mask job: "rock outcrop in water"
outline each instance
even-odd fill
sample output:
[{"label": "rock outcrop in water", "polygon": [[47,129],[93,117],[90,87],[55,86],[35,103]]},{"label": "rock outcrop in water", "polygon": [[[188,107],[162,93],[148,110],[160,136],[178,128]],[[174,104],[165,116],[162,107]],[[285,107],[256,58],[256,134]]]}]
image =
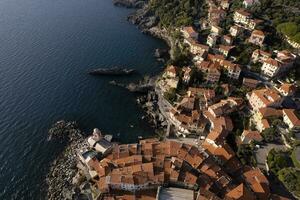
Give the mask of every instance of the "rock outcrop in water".
[{"label": "rock outcrop in water", "polygon": [[88,199],[89,194],[85,192],[84,188],[85,180],[84,176],[80,172],[77,167],[77,151],[82,148],[87,147],[86,141],[82,133],[79,129],[76,122],[71,122],[59,121],[52,126],[49,131],[49,138],[47,139],[57,142],[66,142],[67,145],[63,152],[55,159],[51,165],[49,172],[46,178],[46,183],[48,187],[47,195],[47,199],[51,200],[70,199]]}]

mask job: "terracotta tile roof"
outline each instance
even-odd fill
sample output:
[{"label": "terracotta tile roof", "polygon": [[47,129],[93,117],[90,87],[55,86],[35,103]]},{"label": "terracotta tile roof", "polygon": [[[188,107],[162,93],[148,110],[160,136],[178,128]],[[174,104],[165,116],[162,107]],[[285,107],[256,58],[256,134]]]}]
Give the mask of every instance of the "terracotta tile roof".
[{"label": "terracotta tile roof", "polygon": [[254,35],[258,36],[265,37],[265,35],[263,31],[259,30],[254,30],[251,35],[253,36]]},{"label": "terracotta tile roof", "polygon": [[228,132],[227,131],[223,131],[219,132],[219,131],[212,130],[207,136],[206,138],[212,141],[215,141],[216,143],[221,142],[223,142],[227,136],[228,134]]},{"label": "terracotta tile roof", "polygon": [[234,155],[235,157],[235,154],[233,150],[231,148],[226,142],[225,144],[222,145],[224,146],[219,147],[215,150],[214,155],[216,155],[220,157],[225,161],[226,161],[230,160]]},{"label": "terracotta tile roof", "polygon": [[262,121],[261,121],[264,129],[270,128],[270,125],[267,119],[262,119]]},{"label": "terracotta tile roof", "polygon": [[293,125],[294,126],[300,126],[300,120],[296,114],[294,113],[297,112],[293,109],[283,109],[283,113],[286,115]]},{"label": "terracotta tile roof", "polygon": [[170,73],[177,74],[177,67],[176,67],[172,65],[168,66],[165,70],[165,71]]},{"label": "terracotta tile roof", "polygon": [[253,168],[248,171],[244,172],[244,174],[243,175],[246,182],[251,188],[254,193],[261,199],[268,199],[269,194],[270,196],[269,182],[267,178],[265,176],[260,170],[259,168]]},{"label": "terracotta tile roof", "polygon": [[266,63],[272,66],[279,67],[281,66],[281,63],[276,60],[272,58],[269,58],[265,60],[264,63]]},{"label": "terracotta tile roof", "polygon": [[184,27],[183,30],[185,31],[190,35],[195,34],[193,33],[197,33],[196,32],[192,26],[186,26],[188,27]]},{"label": "terracotta tile roof", "polygon": [[285,84],[282,84],[280,88],[279,89],[279,90],[284,92],[285,93],[289,94],[295,92],[297,88],[296,87],[294,84],[283,83]]},{"label": "terracotta tile roof", "polygon": [[235,48],[235,46],[221,45],[219,45],[219,50],[222,51],[228,52],[234,48]]},{"label": "terracotta tile roof", "polygon": [[224,116],[216,118],[214,122],[214,126],[217,128],[215,129],[222,130],[220,127],[224,128],[225,130],[230,132],[231,131],[233,130],[233,123],[230,117],[228,116]]},{"label": "terracotta tile roof", "polygon": [[281,97],[278,93],[278,92],[273,89],[262,89],[258,90],[255,90],[251,92],[256,95],[260,100],[261,101],[267,106],[268,106],[273,103],[280,100],[281,98]]},{"label": "terracotta tile roof", "polygon": [[272,108],[268,107],[263,107],[265,108],[261,108],[257,111],[261,114],[263,118],[274,117],[281,117],[282,115],[282,110]]},{"label": "terracotta tile roof", "polygon": [[252,15],[250,13],[243,9],[242,9],[235,11],[241,15],[249,17]]},{"label": "terracotta tile roof", "polygon": [[260,55],[265,55],[263,56],[271,57],[272,54],[268,52],[258,49],[256,49],[253,53]]},{"label": "terracotta tile roof", "polygon": [[189,172],[185,172],[185,177],[184,182],[189,184],[194,185],[197,183],[198,177]]},{"label": "terracotta tile roof", "polygon": [[229,35],[225,35],[223,36],[224,40],[232,40],[232,37]]},{"label": "terracotta tile roof", "polygon": [[197,68],[199,68],[201,70],[207,70],[209,67],[211,63],[210,61],[202,61],[198,66],[197,64]]},{"label": "terracotta tile roof", "polygon": [[282,50],[284,51],[279,51],[277,54],[277,59],[279,59],[279,60],[284,62],[285,61],[290,61],[295,59],[296,57],[297,56],[291,53],[291,52],[287,50]]},{"label": "terracotta tile roof", "polygon": [[209,62],[210,61],[215,62],[219,62],[226,59],[225,58],[223,55],[215,54],[208,54],[207,58]]},{"label": "terracotta tile roof", "polygon": [[171,181],[177,182],[178,180],[179,174],[180,173],[175,170],[171,168],[170,178],[170,182]]},{"label": "terracotta tile roof", "polygon": [[258,131],[244,130],[242,134],[245,138],[248,138],[248,140],[257,141],[261,141],[263,138],[259,132]]},{"label": "terracotta tile roof", "polygon": [[215,98],[215,90],[212,89],[200,88],[189,87],[188,90],[188,94],[189,92],[191,96],[196,96],[200,94],[203,94],[207,100],[211,100]]},{"label": "terracotta tile roof", "polygon": [[243,84],[247,86],[251,86],[252,88],[257,86],[259,82],[258,80],[249,78],[243,78]]},{"label": "terracotta tile roof", "polygon": [[221,198],[220,198],[216,195],[208,190],[204,189],[200,189],[199,191],[200,195],[199,193],[197,200],[221,200]]},{"label": "terracotta tile roof", "polygon": [[226,197],[231,199],[234,200],[254,200],[256,199],[252,192],[249,191],[246,186],[243,183],[239,185],[230,191],[226,194]]}]

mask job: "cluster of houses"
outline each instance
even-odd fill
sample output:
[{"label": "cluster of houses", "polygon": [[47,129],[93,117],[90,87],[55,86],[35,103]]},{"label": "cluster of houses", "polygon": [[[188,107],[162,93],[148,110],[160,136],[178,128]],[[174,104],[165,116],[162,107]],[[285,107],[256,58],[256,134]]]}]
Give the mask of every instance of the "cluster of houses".
[{"label": "cluster of houses", "polygon": [[[233,19],[234,25],[232,25],[228,31],[228,34],[223,34],[224,30],[220,26],[220,22],[226,18],[228,14],[228,10],[230,1],[226,0],[220,1],[216,1],[208,0],[207,2],[209,7],[207,19],[201,20],[201,29],[210,29],[210,32],[206,39],[206,44],[201,44],[198,40],[199,35],[193,27],[184,27],[181,29],[184,39],[184,43],[189,46],[191,54],[193,54],[193,60],[198,69],[206,73],[208,78],[212,77],[212,82],[217,80],[222,69],[227,69],[229,78],[238,79],[241,71],[241,66],[237,63],[235,63],[235,58],[231,56],[232,53],[236,47],[235,44],[235,39],[247,33],[251,35],[247,40],[248,43],[257,46],[257,48],[253,53],[251,63],[261,63],[261,75],[267,78],[273,78],[287,71],[293,66],[297,56],[286,50],[282,51],[275,51],[271,53],[261,50],[264,46],[264,42],[267,36],[267,34],[261,30],[255,29],[265,21],[253,18],[252,14],[243,9],[241,9],[234,11]],[[244,3],[245,7],[249,7],[260,2],[256,0],[245,0]]]},{"label": "cluster of houses", "polygon": [[[252,52],[251,63],[261,66],[261,75],[270,79],[280,75],[292,68],[297,56],[287,50],[270,52],[262,51],[267,34],[256,28],[264,21],[254,18],[250,13],[243,9],[234,11],[233,16],[234,25],[230,27],[226,36],[219,24],[227,17],[230,6],[230,0],[206,0],[209,8],[207,19],[201,19],[201,29],[210,29],[205,44],[199,42],[199,34],[192,26],[184,27],[180,30],[184,41],[193,57],[191,66],[179,67],[172,65],[167,66],[157,83],[156,87],[162,95],[171,91],[175,92],[176,101],[171,103],[165,99],[166,103],[159,104],[164,110],[163,114],[178,136],[185,136],[194,135],[201,136],[202,143],[198,147],[171,140],[159,141],[155,139],[145,139],[133,144],[114,144],[104,137],[99,130],[95,129],[93,135],[88,138],[89,148],[78,153],[81,162],[87,169],[86,175],[94,187],[98,189],[103,199],[163,199],[160,187],[167,187],[185,188],[183,190],[193,190],[193,200],[223,199],[230,200],[249,200],[286,199],[270,193],[268,180],[260,169],[242,165],[231,147],[226,141],[227,136],[232,133],[235,126],[231,117],[236,113],[251,112],[251,123],[256,127],[243,130],[242,134],[236,139],[237,144],[248,144],[252,142],[261,142],[263,138],[261,133],[265,130],[272,127],[274,119],[281,119],[284,129],[300,132],[300,116],[297,111],[297,106],[286,105],[286,99],[292,99],[297,90],[296,85],[288,83],[272,84],[266,84],[262,87],[259,80],[244,77],[242,83],[245,88],[252,90],[243,98],[230,96],[232,83],[220,84],[220,78],[224,75],[234,82],[240,81],[243,68],[232,55],[236,38],[247,32],[249,36],[246,41],[258,47]],[[203,77],[203,84],[192,85],[190,83],[196,73],[201,73]],[[243,5],[247,8],[259,3],[259,0],[244,0]],[[179,84],[184,84],[187,89],[179,95],[177,91]],[[214,89],[221,86],[221,95]],[[176,190],[170,190],[166,193],[171,193]]]},{"label": "cluster of houses", "polygon": [[[167,92],[171,90],[176,91],[181,80],[188,88],[185,95],[181,95],[177,94],[178,100],[168,109],[166,118],[175,127],[177,135],[181,135],[186,136],[190,134],[206,135],[205,131],[210,127],[209,131],[214,128],[215,121],[211,116],[215,117],[224,117],[221,119],[217,119],[217,122],[228,123],[230,128],[230,121],[226,112],[219,116],[212,114],[215,106],[219,112],[227,110],[228,104],[235,105],[233,101],[242,108],[247,105],[246,102],[240,104],[241,100],[230,98],[221,100],[212,88],[220,83],[220,79],[224,74],[229,81],[238,82],[241,78],[241,73],[245,68],[236,62],[230,53],[235,49],[234,42],[237,37],[246,32],[251,33],[247,41],[252,44],[257,45],[257,49],[253,51],[251,58],[251,63],[261,66],[261,78],[272,79],[288,71],[293,67],[297,57],[296,55],[287,50],[270,52],[263,51],[262,49],[266,35],[263,31],[255,29],[264,21],[255,18],[248,12],[244,9],[235,10],[233,16],[234,25],[230,27],[229,34],[223,35],[224,30],[219,26],[221,21],[228,17],[227,14],[230,4],[230,0],[218,0],[220,1],[207,0],[208,8],[209,6],[207,19],[201,21],[201,28],[206,29],[210,28],[210,32],[207,37],[206,44],[199,43],[199,33],[191,26],[181,28],[184,43],[189,47],[190,52],[193,56],[193,64],[182,68],[171,65],[166,68],[161,78],[158,82],[158,86],[163,93]],[[255,116],[259,109],[271,107],[274,109],[279,108],[284,109],[290,109],[291,108],[281,105],[286,96],[292,96],[296,89],[295,85],[286,83],[282,83],[278,88],[274,87],[257,89],[261,82],[255,79],[243,77],[243,86],[254,91],[247,95],[250,109]],[[204,82],[198,86],[189,87],[193,73],[201,72],[204,76]],[[270,126],[263,116],[261,120],[253,116],[253,121],[260,132]],[[250,136],[262,139],[256,132],[249,132],[247,129],[242,136],[247,141]],[[244,0],[243,5],[247,8],[260,2],[256,0]],[[224,93],[230,89],[231,84],[224,84],[220,85]],[[285,124],[290,124],[286,120]]]},{"label": "cluster of houses", "polygon": [[271,88],[273,89],[268,88],[258,89],[254,90],[247,94],[247,97],[249,101],[249,105],[252,112],[252,121],[256,126],[257,130],[261,132],[266,129],[271,127],[272,120],[276,119],[280,119],[286,125],[289,130],[294,131],[298,131],[300,127],[300,117],[297,112],[296,108],[290,108],[283,105],[286,96],[292,96],[295,92],[297,88],[294,84],[283,84],[278,88]]},{"label": "cluster of houses", "polygon": [[[80,152],[79,155],[81,164],[85,166],[88,172],[88,178],[90,182],[99,192],[101,199],[150,199],[164,199],[161,193],[161,187],[183,188],[179,191],[183,196],[191,190],[194,191],[191,200],[219,199],[234,200],[239,200],[243,199],[248,200],[257,199],[261,200],[274,199],[278,198],[270,193],[269,184],[267,179],[260,169],[247,166],[242,167],[234,157],[233,152],[229,150],[227,146],[205,149],[175,141],[161,141],[152,138],[140,140],[139,143],[127,144],[115,144],[103,142],[104,139],[98,131],[94,131],[93,135],[88,140],[90,147],[88,150]],[[220,135],[211,133],[210,139],[207,139],[207,143],[219,143],[226,133],[224,132]],[[177,195],[174,189],[168,191],[169,195],[174,198]],[[231,104],[231,102],[224,102],[221,104]],[[220,162],[227,159],[232,161]],[[232,107],[228,110],[237,109]],[[217,117],[220,114],[215,113]]]}]

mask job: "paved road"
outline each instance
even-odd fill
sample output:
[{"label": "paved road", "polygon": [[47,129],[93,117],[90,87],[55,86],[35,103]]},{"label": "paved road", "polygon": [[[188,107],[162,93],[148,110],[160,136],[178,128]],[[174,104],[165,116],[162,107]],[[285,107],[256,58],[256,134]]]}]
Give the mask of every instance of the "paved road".
[{"label": "paved road", "polygon": [[263,146],[255,151],[255,154],[257,162],[257,166],[262,169],[266,170],[266,166],[265,165],[267,156],[270,150],[274,148],[275,149],[286,150],[286,146],[278,144],[271,144],[270,143],[263,145]]}]

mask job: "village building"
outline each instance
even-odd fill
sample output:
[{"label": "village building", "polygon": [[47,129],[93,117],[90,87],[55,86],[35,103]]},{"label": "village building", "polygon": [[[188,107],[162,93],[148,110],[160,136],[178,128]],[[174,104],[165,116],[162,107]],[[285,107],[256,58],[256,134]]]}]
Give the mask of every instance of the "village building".
[{"label": "village building", "polygon": [[184,83],[188,84],[190,81],[192,73],[192,69],[189,67],[183,67],[182,69],[183,75],[182,79]]},{"label": "village building", "polygon": [[199,20],[201,30],[205,30],[210,28],[210,24],[208,20],[204,18],[202,18],[201,20],[200,18],[200,22]]},{"label": "village building", "polygon": [[225,45],[232,45],[233,41],[232,37],[229,35],[224,35],[222,38],[222,43]]},{"label": "village building", "polygon": [[214,102],[214,101],[216,95],[214,90],[213,89],[199,88],[189,87],[187,92],[187,96],[190,97],[194,97],[199,98],[199,109],[201,110],[205,109]]},{"label": "village building", "polygon": [[246,130],[245,129],[240,137],[242,143],[245,144],[250,144],[252,142],[260,142],[264,139],[263,138],[260,133],[261,132],[256,131]]},{"label": "village building", "polygon": [[227,13],[223,10],[215,7],[208,9],[208,21],[211,26],[216,25],[216,26],[225,18],[226,14]]},{"label": "village building", "polygon": [[209,61],[204,61],[197,65],[197,69],[201,71],[205,74],[205,78],[206,82],[211,83],[213,84],[218,82],[220,78],[221,74],[220,70],[220,65],[217,63],[213,63]]},{"label": "village building", "polygon": [[198,40],[198,35],[199,35],[194,29],[192,26],[186,26],[188,27],[184,27],[181,29],[182,35],[183,33],[184,38],[191,38],[195,40]]},{"label": "village building", "polygon": [[223,31],[224,30],[220,27],[216,25],[212,25],[211,28],[211,33],[218,35],[221,35]]},{"label": "village building", "polygon": [[219,52],[225,56],[226,57],[228,57],[230,53],[235,47],[236,46],[221,45],[219,45]]},{"label": "village building", "polygon": [[236,25],[235,25],[231,27],[230,28],[229,32],[231,36],[236,37],[242,32],[242,28]]},{"label": "village building", "polygon": [[292,109],[283,109],[283,121],[288,125],[289,129],[294,130],[300,130],[300,120],[299,116],[296,112],[296,110]]},{"label": "village building", "polygon": [[269,58],[271,58],[272,54],[261,50],[260,49],[256,49],[252,54],[252,57],[251,58],[253,63],[257,63],[258,62],[262,63],[268,59]]},{"label": "village building", "polygon": [[221,0],[220,4],[221,8],[225,10],[229,9],[230,3],[229,1],[231,0]]},{"label": "village building", "polygon": [[239,65],[226,60],[224,60],[221,65],[222,65],[223,68],[226,69],[227,75],[229,78],[236,79],[236,80],[239,79],[240,73],[241,73],[241,69]]},{"label": "village building", "polygon": [[93,148],[98,152],[99,152],[103,155],[105,155],[111,151],[113,146],[112,145],[111,143],[104,138],[99,130],[100,129],[95,128],[93,131],[93,132],[92,136],[89,137],[87,141],[91,148]]},{"label": "village building", "polygon": [[261,82],[255,79],[247,78],[243,78],[243,86],[244,86],[251,89],[255,89],[258,85],[258,84]]},{"label": "village building", "polygon": [[205,57],[207,54],[209,50],[209,46],[201,44],[194,40],[190,38],[186,38],[188,39],[184,39],[184,43],[188,44],[190,48],[190,52],[195,55],[200,55],[201,57]]},{"label": "village building", "polygon": [[264,108],[259,108],[257,112],[256,111],[252,117],[252,121],[256,126],[257,130],[261,132],[266,129],[270,127],[271,125],[269,121],[269,119],[273,119],[278,118],[278,119],[282,118],[282,110],[269,107],[262,107]]},{"label": "village building", "polygon": [[225,197],[228,199],[233,200],[254,200],[256,199],[254,195],[245,185],[245,184],[242,183],[236,187],[228,192]]},{"label": "village building", "polygon": [[205,121],[202,116],[200,111],[200,107],[199,104],[203,103],[199,101],[199,97],[191,96],[190,97],[186,96],[181,101],[176,107],[169,112],[170,117],[169,120],[178,130],[177,134],[185,136],[190,134],[193,133],[200,134],[203,132],[206,125]]},{"label": "village building", "polygon": [[266,89],[253,90],[253,91],[247,94],[247,98],[249,101],[249,103],[255,113],[258,109],[266,107],[275,107],[273,108],[279,107],[282,101],[282,99],[281,97],[275,89],[270,89],[266,88]]},{"label": "village building", "polygon": [[285,68],[289,68],[293,67],[295,60],[297,57],[296,55],[292,53],[287,50],[282,50],[284,51],[278,51],[275,59],[280,62],[282,63],[282,64]]},{"label": "village building", "polygon": [[254,30],[254,32],[253,30],[249,39],[249,42],[256,45],[261,46],[262,46],[266,36],[265,35],[263,31],[258,30]]},{"label": "village building", "polygon": [[224,115],[228,115],[233,112],[239,109],[240,109],[243,104],[243,100],[239,98],[237,98],[229,97],[229,98],[221,100],[220,102],[210,106],[208,109],[208,113],[209,112],[215,117],[219,117]]},{"label": "village building", "polygon": [[233,86],[227,83],[223,83],[225,84],[221,84],[220,86],[222,89],[222,93],[226,96],[230,96],[230,95],[232,92],[234,88]]},{"label": "village building", "polygon": [[243,177],[245,181],[245,183],[249,186],[256,196],[258,200],[268,200],[270,195],[269,182],[268,180],[259,168],[252,168],[254,169],[250,169],[245,172],[244,171]]},{"label": "village building", "polygon": [[218,40],[219,36],[217,34],[213,33],[212,32],[209,36],[208,34],[207,41],[208,42],[206,42],[208,46],[213,47],[215,46]]},{"label": "village building", "polygon": [[266,59],[263,63],[261,70],[262,70],[262,74],[266,76],[271,78],[276,76],[281,70],[280,69],[282,68],[282,64],[278,61],[272,58],[267,58],[269,59]]},{"label": "village building", "polygon": [[248,25],[250,21],[251,17],[251,14],[246,11],[242,9],[235,11],[233,19],[235,23],[246,25]]},{"label": "village building", "polygon": [[260,3],[260,1],[258,0],[244,0],[243,2],[243,6],[244,4],[245,8],[248,8],[256,4]]},{"label": "village building", "polygon": [[297,88],[295,84],[283,83],[278,89],[278,91],[282,94],[280,95],[287,96],[293,96],[297,90]]},{"label": "village building", "polygon": [[236,11],[235,11],[233,19],[235,23],[240,25],[247,29],[252,30],[254,30],[257,26],[258,25],[262,23],[264,21],[257,19],[252,19],[252,15],[248,12],[243,9],[241,9]]},{"label": "village building", "polygon": [[170,65],[169,67],[168,65],[164,72],[163,76],[166,77],[171,78],[175,78],[177,77],[178,69],[176,66]]}]

